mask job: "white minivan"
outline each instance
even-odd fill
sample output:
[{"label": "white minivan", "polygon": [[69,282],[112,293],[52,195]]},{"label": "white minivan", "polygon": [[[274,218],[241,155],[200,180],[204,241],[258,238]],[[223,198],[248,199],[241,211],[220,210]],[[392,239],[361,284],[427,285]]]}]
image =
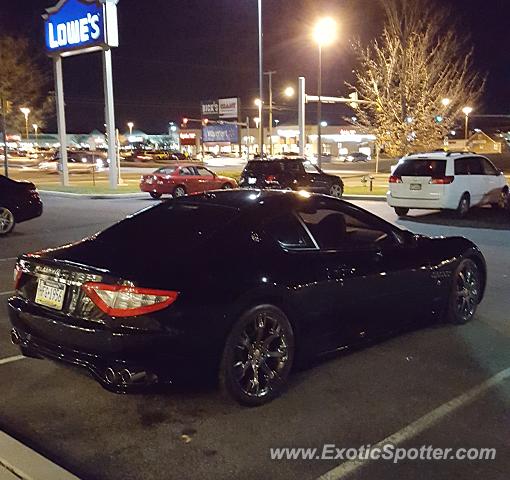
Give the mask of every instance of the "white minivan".
[{"label": "white minivan", "polygon": [[393,170],[389,180],[389,189],[387,193],[387,201],[399,216],[404,216],[412,209],[439,209],[456,210],[460,216],[465,216],[472,206],[492,205],[506,207],[508,203],[508,195],[509,189],[506,177],[485,157],[469,152],[462,153],[446,152],[430,152],[410,155],[402,158]]}]

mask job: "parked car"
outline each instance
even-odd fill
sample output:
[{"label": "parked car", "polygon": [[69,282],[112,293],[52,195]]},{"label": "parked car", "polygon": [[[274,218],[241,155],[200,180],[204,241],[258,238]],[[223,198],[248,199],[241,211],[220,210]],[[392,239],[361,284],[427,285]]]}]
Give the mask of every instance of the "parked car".
[{"label": "parked car", "polygon": [[[70,150],[67,154],[68,171],[76,173],[89,173],[93,169],[98,173],[106,170],[109,166],[109,162],[105,153],[101,152],[77,151]],[[60,161],[60,153],[56,151],[52,158],[46,160],[39,163],[39,169],[42,171],[54,173],[60,171],[61,166]]]},{"label": "parked car", "polygon": [[47,358],[87,368],[103,386],[120,393],[160,382],[203,382],[217,374],[223,389],[245,405],[261,405],[283,393],[293,366],[314,357],[372,340],[411,325],[443,320],[462,325],[472,319],[485,292],[486,264],[480,250],[465,238],[430,238],[404,231],[347,202],[327,196],[291,192],[238,190],[216,192],[173,199],[142,211],[81,242],[20,257],[15,270],[15,293],[8,301],[13,341],[25,356]]},{"label": "parked car", "polygon": [[232,189],[238,186],[236,180],[232,178],[218,175],[205,167],[188,164],[179,164],[174,166],[161,168],[150,174],[141,175],[140,188],[142,192],[146,192],[150,194],[152,198],[158,199],[165,194],[170,194],[176,197],[219,189]]},{"label": "parked car", "polygon": [[401,159],[389,179],[389,190],[387,194],[388,204],[395,209],[397,215],[404,216],[412,209],[436,209],[455,210],[461,218],[466,215],[472,206],[478,206],[491,205],[495,207],[506,206],[508,202],[509,188],[506,177],[486,157],[472,153],[432,152],[430,153],[409,155]]},{"label": "parked car", "polygon": [[176,161],[185,160],[186,156],[180,152],[176,152],[163,150],[147,150],[139,149],[134,151],[130,154],[125,157],[124,161],[141,162],[159,162]]},{"label": "parked car", "polygon": [[349,162],[353,163],[362,162],[367,162],[370,160],[368,155],[365,154],[361,152],[353,152],[344,156],[343,159],[344,162]]},{"label": "parked car", "polygon": [[39,194],[34,184],[29,182],[17,182],[0,174],[0,236],[4,236],[12,232],[16,224],[24,222],[42,215],[43,207]]},{"label": "parked car", "polygon": [[344,189],[344,184],[340,177],[324,173],[319,167],[302,158],[286,157],[279,159],[257,160],[249,161],[241,174],[240,187],[251,188],[266,189],[264,188],[291,190],[304,190],[316,193],[323,193],[337,197],[342,197]]},{"label": "parked car", "polygon": [[203,161],[207,166],[214,167],[239,166],[246,164],[246,159],[235,155],[227,154],[219,154],[214,156],[205,157]]}]

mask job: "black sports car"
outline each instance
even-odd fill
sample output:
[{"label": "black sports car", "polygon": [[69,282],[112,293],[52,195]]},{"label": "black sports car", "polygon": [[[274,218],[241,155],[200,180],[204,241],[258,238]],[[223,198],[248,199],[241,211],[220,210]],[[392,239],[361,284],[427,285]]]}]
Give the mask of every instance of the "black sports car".
[{"label": "black sports car", "polygon": [[320,168],[311,162],[302,158],[288,157],[282,158],[258,160],[249,161],[241,174],[239,185],[244,188],[296,190],[295,191],[303,190],[314,193],[321,193],[330,195],[338,198],[342,197],[344,189],[344,184],[340,177],[323,172]]},{"label": "black sports car", "polygon": [[29,182],[17,182],[0,174],[0,236],[6,235],[12,232],[16,224],[35,218],[41,215],[44,207],[34,184]]},{"label": "black sports car", "polygon": [[366,211],[344,201],[325,196],[281,191],[233,190],[176,198],[139,212],[100,233],[75,244],[20,257],[16,267],[16,294],[9,299],[12,339],[26,356],[44,357],[86,366],[106,388],[119,392],[157,382],[167,382],[219,374],[221,386],[240,403],[257,406],[280,395],[295,363],[398,331],[406,325],[443,319],[460,324],[471,320],[482,298],[486,281],[486,264],[477,246],[463,238],[429,238],[401,230]]}]

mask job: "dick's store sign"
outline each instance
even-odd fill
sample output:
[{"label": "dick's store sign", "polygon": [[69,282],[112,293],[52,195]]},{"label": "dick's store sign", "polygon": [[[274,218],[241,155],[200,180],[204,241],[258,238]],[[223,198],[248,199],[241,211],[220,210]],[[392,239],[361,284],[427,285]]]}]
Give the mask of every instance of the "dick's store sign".
[{"label": "dick's store sign", "polygon": [[46,49],[50,54],[70,55],[87,51],[101,50],[105,48],[118,46],[118,36],[116,0],[62,0],[53,7],[49,9],[44,17],[45,25]]},{"label": "dick's store sign", "polygon": [[222,98],[218,100],[209,100],[201,102],[201,111],[202,117],[211,120],[228,120],[239,119],[240,115],[240,102],[239,98],[234,97],[232,98]]}]

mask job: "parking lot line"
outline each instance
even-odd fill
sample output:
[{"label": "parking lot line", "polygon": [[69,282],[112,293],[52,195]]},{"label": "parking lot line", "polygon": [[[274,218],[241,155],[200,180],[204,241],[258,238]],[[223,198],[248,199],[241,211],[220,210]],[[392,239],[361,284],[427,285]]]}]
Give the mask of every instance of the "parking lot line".
[{"label": "parking lot line", "polygon": [[[510,378],[510,368],[507,368],[480,384],[476,386],[457,397],[443,404],[397,432],[389,436],[383,440],[372,446],[372,448],[381,448],[385,445],[390,444],[397,446],[413,438],[432,427],[446,416],[471,403],[490,389]],[[372,461],[370,458],[365,460],[359,460],[347,461],[319,477],[317,480],[338,480],[346,478]]]},{"label": "parking lot line", "polygon": [[3,262],[7,262],[17,260],[17,257],[12,257],[8,258],[2,258],[0,259],[0,263]]},{"label": "parking lot line", "polygon": [[21,360],[26,358],[26,357],[22,355],[18,355],[16,356],[9,357],[2,359],[0,359],[0,365],[4,365],[10,363]]},{"label": "parking lot line", "polygon": [[37,453],[3,432],[0,431],[0,477],[2,473],[2,468],[13,474],[18,478],[22,480],[79,480],[77,477]]}]

